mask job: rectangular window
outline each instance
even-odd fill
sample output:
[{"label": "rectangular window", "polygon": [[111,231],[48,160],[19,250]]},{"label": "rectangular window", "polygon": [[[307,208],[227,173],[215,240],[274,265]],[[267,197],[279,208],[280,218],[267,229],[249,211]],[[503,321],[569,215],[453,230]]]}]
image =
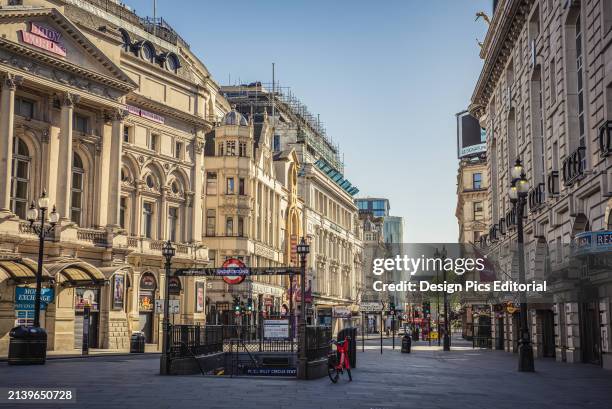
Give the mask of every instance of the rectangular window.
[{"label": "rectangular window", "polygon": [[83,189],[83,172],[73,171],[72,176],[71,201],[71,221],[79,225],[81,224],[82,207]]},{"label": "rectangular window", "polygon": [[19,97],[15,99],[14,114],[22,116],[26,118],[32,118],[34,115],[34,107],[35,103],[30,100]]},{"label": "rectangular window", "polygon": [[275,152],[279,152],[281,150],[280,143],[280,135],[274,135],[273,144],[273,149]]},{"label": "rectangular window", "polygon": [[216,195],[217,193],[217,173],[215,172],[207,172],[206,189],[206,194],[209,195]]},{"label": "rectangular window", "polygon": [[233,236],[234,232],[233,221],[233,217],[227,217],[226,220],[226,236]]},{"label": "rectangular window", "polygon": [[[578,110],[579,140],[579,146],[584,147],[586,146],[586,137],[585,135],[586,131],[584,105],[584,81],[583,72],[584,68],[582,39],[581,22],[581,14],[577,16],[575,29],[576,33],[575,39],[576,51],[576,63]],[[582,169],[586,168],[586,155],[584,155],[582,159]]]},{"label": "rectangular window", "polygon": [[127,198],[125,197],[121,197],[120,200],[120,210],[119,221],[120,227],[125,229],[126,225],[127,205]]},{"label": "rectangular window", "polygon": [[476,231],[473,232],[474,240],[473,238],[473,243],[478,243],[480,239],[481,233],[482,232]]},{"label": "rectangular window", "polygon": [[153,220],[153,204],[149,202],[143,202],[143,233],[144,237],[148,238],[152,238]]},{"label": "rectangular window", "polygon": [[168,212],[168,225],[169,239],[174,242],[178,241],[177,240],[177,234],[179,214],[177,207],[169,207]]},{"label": "rectangular window", "polygon": [[234,194],[235,192],[234,179],[233,177],[229,177],[228,179],[227,177],[226,194]]},{"label": "rectangular window", "polygon": [[247,155],[247,147],[246,142],[240,142],[239,145],[239,156],[244,157],[248,156]]},{"label": "rectangular window", "polygon": [[474,173],[472,176],[472,186],[474,190],[477,190],[482,188],[482,174],[480,173]]},{"label": "rectangular window", "polygon": [[238,217],[238,235],[239,237],[243,237],[244,235],[244,218],[242,217]]},{"label": "rectangular window", "polygon": [[183,143],[178,141],[176,143],[175,141],[174,155],[176,159],[183,159]]},{"label": "rectangular window", "polygon": [[557,92],[556,89],[556,64],[554,59],[553,58],[550,62],[549,67],[550,89],[551,104],[554,104],[556,101]]},{"label": "rectangular window", "polygon": [[226,155],[231,156],[235,156],[236,154],[236,142],[234,141],[227,141],[226,146]]},{"label": "rectangular window", "polygon": [[223,156],[224,154],[224,145],[223,143],[219,143],[218,146],[218,150],[217,155],[219,156]]},{"label": "rectangular window", "polygon": [[474,202],[473,207],[473,212],[474,220],[476,221],[483,220],[484,218],[483,202]]},{"label": "rectangular window", "polygon": [[130,142],[130,127],[124,125],[123,132],[123,142],[128,143]]},{"label": "rectangular window", "polygon": [[214,237],[216,234],[216,211],[213,209],[207,209],[206,216],[206,236],[210,237]]},{"label": "rectangular window", "polygon": [[147,136],[147,148],[154,151],[157,151],[159,147],[159,135],[157,134],[149,133]]},{"label": "rectangular window", "polygon": [[83,115],[76,113],[74,115],[73,122],[73,126],[74,130],[84,133],[87,133],[89,128],[89,118]]},{"label": "rectangular window", "polygon": [[238,194],[241,195],[245,195],[245,179],[243,178],[239,178],[239,190]]}]

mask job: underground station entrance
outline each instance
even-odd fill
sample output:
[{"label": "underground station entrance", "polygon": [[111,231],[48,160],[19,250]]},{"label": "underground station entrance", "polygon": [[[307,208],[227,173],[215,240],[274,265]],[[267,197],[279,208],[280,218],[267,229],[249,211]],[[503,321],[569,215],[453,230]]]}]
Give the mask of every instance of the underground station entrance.
[{"label": "underground station entrance", "polygon": [[[261,311],[242,311],[237,305],[235,315],[246,313],[259,315],[257,320],[248,320],[249,324],[244,324],[244,320],[238,319],[235,325],[167,325],[169,330],[168,345],[161,358],[162,373],[179,375],[194,374],[217,376],[272,376],[295,377],[302,379],[312,379],[327,376],[327,358],[332,337],[331,327],[304,325],[301,331],[298,319],[300,312],[294,313],[293,296],[293,286],[289,285],[289,311],[285,315],[264,320]],[[289,276],[292,284],[294,276],[300,276],[301,268],[289,267],[259,268],[248,268],[240,260],[230,259],[220,268],[176,269],[174,276],[195,276],[222,277],[227,284],[239,284],[248,277],[266,275],[276,275]],[[305,354],[301,354],[301,348],[305,348]],[[300,357],[303,362],[300,370]]]}]

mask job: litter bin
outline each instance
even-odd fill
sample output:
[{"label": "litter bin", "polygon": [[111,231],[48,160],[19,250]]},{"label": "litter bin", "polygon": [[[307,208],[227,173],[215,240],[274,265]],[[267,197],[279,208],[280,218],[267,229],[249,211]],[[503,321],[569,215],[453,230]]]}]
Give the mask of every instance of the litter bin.
[{"label": "litter bin", "polygon": [[345,339],[345,337],[350,337],[348,351],[349,361],[351,368],[356,368],[357,343],[357,327],[349,327],[341,330],[338,334],[338,341],[341,341]]},{"label": "litter bin", "polygon": [[131,334],[130,345],[130,353],[144,353],[145,351],[145,337],[143,332],[135,332]]},{"label": "litter bin", "polygon": [[9,333],[10,340],[9,345],[8,364],[11,365],[45,364],[46,358],[47,334],[44,328],[37,327],[16,326]]},{"label": "litter bin", "polygon": [[402,343],[401,352],[404,353],[410,353],[411,351],[411,346],[412,340],[409,334],[405,334],[402,338]]}]

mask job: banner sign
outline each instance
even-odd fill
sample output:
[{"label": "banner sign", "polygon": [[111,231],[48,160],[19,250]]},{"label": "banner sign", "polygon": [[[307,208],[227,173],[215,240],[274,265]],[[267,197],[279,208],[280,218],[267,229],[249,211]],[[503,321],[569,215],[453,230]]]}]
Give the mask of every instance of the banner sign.
[{"label": "banner sign", "polygon": [[145,118],[157,123],[163,124],[165,123],[165,119],[164,117],[159,115],[131,105],[127,105],[126,108],[129,113],[135,115]]},{"label": "banner sign", "polygon": [[253,367],[251,368],[247,368],[246,372],[248,375],[261,376],[297,376],[297,368],[275,368]]},{"label": "banner sign", "polygon": [[67,53],[66,48],[61,42],[61,35],[59,32],[48,27],[35,22],[30,23],[30,31],[19,30],[23,42],[38,48],[45,50],[63,57],[66,57]]},{"label": "banner sign", "polygon": [[[34,311],[35,297],[36,289],[28,287],[15,287],[15,297],[14,310],[25,311]],[[54,288],[41,288],[41,305],[40,303],[41,310],[45,310],[49,303],[53,302],[54,296]]]},{"label": "banner sign", "polygon": [[334,306],[332,312],[332,316],[335,318],[351,318],[352,316],[352,312],[349,307],[341,306]]},{"label": "banner sign", "polygon": [[285,339],[289,337],[289,320],[285,319],[279,320],[264,320],[264,339]]},{"label": "banner sign", "polygon": [[359,306],[359,310],[362,312],[379,312],[383,310],[383,304],[380,302],[362,302]]}]

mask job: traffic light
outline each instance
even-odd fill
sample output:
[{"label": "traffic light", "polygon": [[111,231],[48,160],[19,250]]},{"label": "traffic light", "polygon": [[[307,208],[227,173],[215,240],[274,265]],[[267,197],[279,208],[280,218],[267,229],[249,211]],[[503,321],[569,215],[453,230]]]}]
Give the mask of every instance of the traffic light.
[{"label": "traffic light", "polygon": [[238,299],[235,299],[234,302],[234,311],[236,315],[240,315],[241,311],[241,305]]},{"label": "traffic light", "polygon": [[251,313],[253,310],[253,302],[252,298],[248,298],[247,303],[247,312]]},{"label": "traffic light", "polygon": [[430,302],[428,301],[424,302],[423,302],[422,306],[424,317],[426,317],[430,315]]}]

